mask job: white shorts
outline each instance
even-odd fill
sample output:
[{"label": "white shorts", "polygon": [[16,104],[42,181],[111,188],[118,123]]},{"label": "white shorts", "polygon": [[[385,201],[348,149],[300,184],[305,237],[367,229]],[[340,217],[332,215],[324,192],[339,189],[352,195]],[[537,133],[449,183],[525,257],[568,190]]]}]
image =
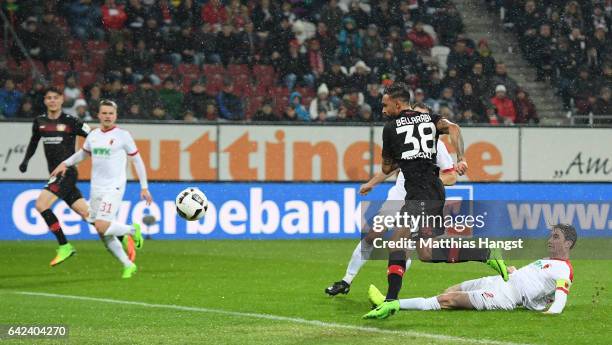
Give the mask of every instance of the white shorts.
[{"label": "white shorts", "polygon": [[398,214],[404,204],[404,199],[406,192],[401,188],[395,185],[389,189],[386,201],[383,204],[378,213],[379,215],[388,216],[394,216]]},{"label": "white shorts", "polygon": [[519,294],[513,286],[503,281],[502,276],[490,276],[461,283],[461,290],[468,293],[471,304],[478,310],[512,310],[522,302]]},{"label": "white shorts", "polygon": [[124,189],[118,190],[96,190],[92,189],[90,197],[90,205],[88,222],[92,223],[97,220],[101,220],[110,222],[114,221],[121,205],[124,193]]}]

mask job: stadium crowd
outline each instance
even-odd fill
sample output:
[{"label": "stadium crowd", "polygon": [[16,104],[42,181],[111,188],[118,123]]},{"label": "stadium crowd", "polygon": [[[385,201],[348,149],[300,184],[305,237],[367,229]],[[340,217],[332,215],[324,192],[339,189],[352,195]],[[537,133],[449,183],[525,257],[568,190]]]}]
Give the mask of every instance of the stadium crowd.
[{"label": "stadium crowd", "polygon": [[[464,35],[462,18],[450,0],[383,0],[377,1],[315,0],[257,1],[127,0],[64,0],[30,1],[3,0],[1,9],[22,42],[22,47],[9,35],[4,35],[0,60],[0,111],[3,118],[31,117],[43,112],[42,91],[49,84],[64,88],[65,112],[87,119],[92,119],[102,98],[110,98],[120,104],[122,118],[150,120],[182,120],[191,122],[205,120],[287,120],[319,122],[376,121],[381,119],[381,90],[395,80],[405,81],[413,87],[415,100],[459,123],[509,124],[538,122],[537,111],[528,94],[507,74],[505,64],[492,56],[486,38],[475,41]],[[565,96],[570,93],[572,83],[580,83],[582,79],[573,77],[557,60],[551,58],[551,69],[544,66],[538,76],[543,78],[552,75]],[[595,48],[589,38],[586,49],[572,42],[570,36],[567,49],[582,49],[586,60],[591,62],[594,48],[597,62],[608,49],[604,42]],[[589,66],[589,73],[607,73],[609,84],[610,68],[604,62],[589,64],[576,61],[576,66]],[[529,55],[534,41],[520,37],[528,59],[534,62],[547,57]],[[564,18],[551,32],[562,36]],[[516,27],[542,26],[546,23],[517,23]],[[515,7],[524,1],[498,1],[498,7],[507,2]],[[592,26],[585,16],[581,21],[585,31]],[[602,18],[609,29],[608,10]],[[580,87],[579,90],[595,92],[596,88]],[[29,72],[34,68],[41,72],[36,77]],[[579,95],[590,100],[596,95]],[[589,76],[582,83],[593,82]],[[563,19],[565,11],[557,13]]]},{"label": "stadium crowd", "polygon": [[554,86],[561,97],[565,110],[574,110],[577,115],[594,114],[595,122],[611,124],[611,119],[597,119],[597,115],[612,115],[611,99],[612,81],[612,47],[610,37],[610,31],[612,27],[612,1],[593,0],[589,1],[521,1],[495,0],[487,2],[497,11],[503,14],[505,25],[515,30],[521,51],[525,59],[535,66],[537,70],[536,81],[548,80]]}]

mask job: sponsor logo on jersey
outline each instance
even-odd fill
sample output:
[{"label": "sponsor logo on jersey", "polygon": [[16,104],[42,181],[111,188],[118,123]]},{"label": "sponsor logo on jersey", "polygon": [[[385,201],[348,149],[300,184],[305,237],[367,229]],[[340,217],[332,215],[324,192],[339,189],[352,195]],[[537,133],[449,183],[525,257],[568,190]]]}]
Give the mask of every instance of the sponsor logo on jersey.
[{"label": "sponsor logo on jersey", "polygon": [[92,155],[98,156],[109,157],[111,154],[111,149],[109,148],[93,148],[92,153]]},{"label": "sponsor logo on jersey", "polygon": [[43,144],[58,144],[62,143],[63,139],[63,137],[43,137],[42,140]]},{"label": "sponsor logo on jersey", "polygon": [[66,125],[64,124],[59,124],[56,126],[56,130],[62,132],[66,130]]}]

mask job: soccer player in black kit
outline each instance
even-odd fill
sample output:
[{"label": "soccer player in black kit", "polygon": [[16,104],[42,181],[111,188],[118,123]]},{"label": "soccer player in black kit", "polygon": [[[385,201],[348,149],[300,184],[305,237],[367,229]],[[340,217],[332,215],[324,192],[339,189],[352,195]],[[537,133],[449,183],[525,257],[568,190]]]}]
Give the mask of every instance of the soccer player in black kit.
[{"label": "soccer player in black kit", "polygon": [[[63,94],[58,89],[48,88],[44,95],[44,103],[47,109],[46,113],[34,118],[32,129],[32,135],[24,159],[18,168],[22,173],[26,172],[29,161],[36,151],[39,141],[43,142],[49,173],[55,169],[61,162],[75,153],[76,136],[86,137],[91,129],[79,119],[62,112]],[[88,217],[88,205],[76,185],[77,179],[77,168],[70,168],[65,175],[59,178],[52,177],[41,192],[36,202],[35,207],[42,216],[59,243],[57,254],[49,265],[54,266],[64,261],[76,253],[75,248],[66,239],[56,215],[52,212],[51,207],[59,197],[84,219]]]},{"label": "soccer player in black kit", "polygon": [[[439,134],[448,134],[457,154],[456,172],[462,176],[468,168],[464,156],[464,144],[459,126],[440,116],[415,110],[416,105],[411,103],[410,88],[405,84],[397,81],[386,89],[382,99],[384,115],[390,118],[383,129],[382,170],[387,175],[399,167],[404,175],[406,192],[405,203],[400,212],[412,216],[443,216],[445,193],[444,187],[439,177],[439,170],[436,165],[436,146]],[[398,294],[401,288],[406,262],[406,253],[404,249],[390,250],[387,270],[388,288],[385,302],[364,316],[364,318],[386,318],[399,310]],[[454,262],[477,261],[485,262],[494,269],[507,281],[508,277],[506,266],[501,258],[491,258],[491,252],[487,248],[461,249],[458,253],[449,249],[432,249],[427,260],[417,248],[421,261],[440,262]],[[444,234],[443,226],[427,228],[421,225],[416,230],[419,237],[435,237]],[[411,237],[410,228],[403,227],[394,231],[392,235],[393,240]]]}]

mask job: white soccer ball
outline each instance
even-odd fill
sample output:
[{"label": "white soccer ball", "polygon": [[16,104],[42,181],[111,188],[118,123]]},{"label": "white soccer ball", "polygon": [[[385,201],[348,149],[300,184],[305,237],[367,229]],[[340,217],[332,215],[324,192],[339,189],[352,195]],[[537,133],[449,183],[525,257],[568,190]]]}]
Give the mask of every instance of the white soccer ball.
[{"label": "white soccer ball", "polygon": [[204,193],[199,189],[195,187],[189,187],[178,194],[175,201],[177,213],[183,218],[189,221],[198,220],[204,216],[208,207],[208,200]]}]

